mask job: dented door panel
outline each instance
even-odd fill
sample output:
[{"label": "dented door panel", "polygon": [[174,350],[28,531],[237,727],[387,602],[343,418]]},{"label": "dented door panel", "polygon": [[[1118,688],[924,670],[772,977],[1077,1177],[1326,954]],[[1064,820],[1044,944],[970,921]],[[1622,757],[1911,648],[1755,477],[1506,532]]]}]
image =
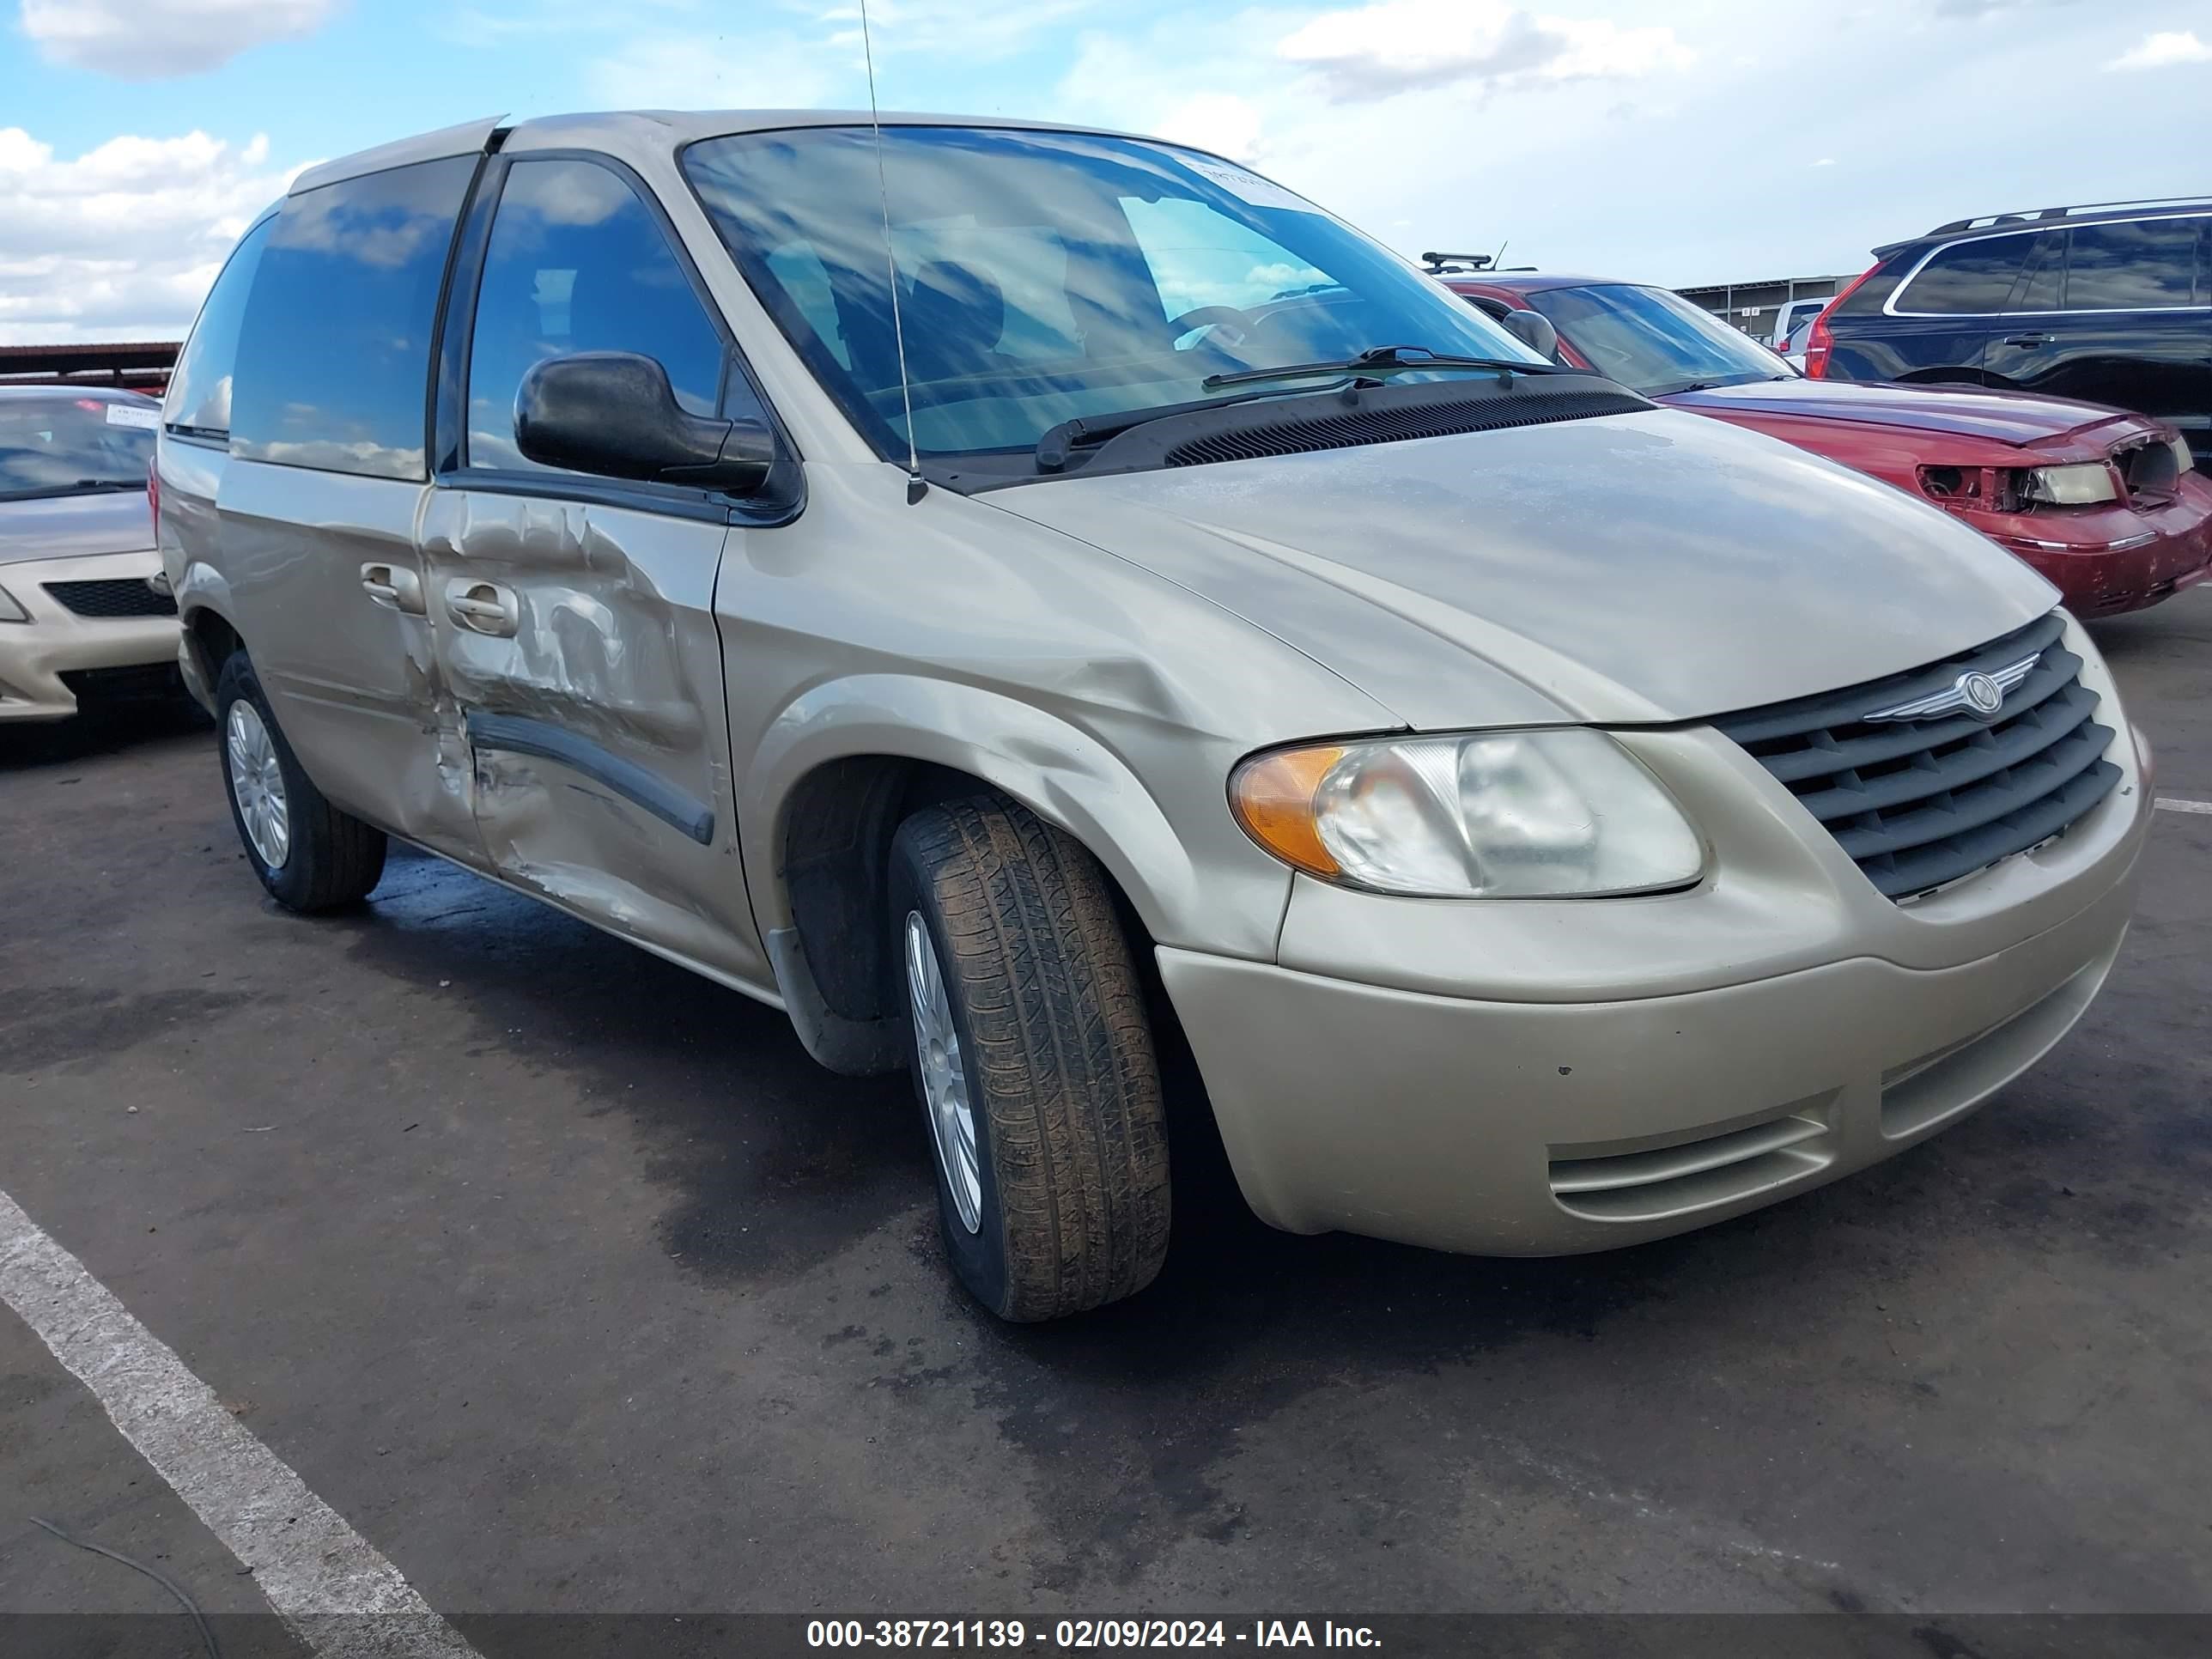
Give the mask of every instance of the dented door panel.
[{"label": "dented door panel", "polygon": [[344,811],[457,859],[480,864],[483,855],[470,805],[468,770],[454,704],[439,674],[432,621],[415,599],[423,589],[414,530],[424,486],[405,481],[354,477],[230,457],[216,501],[234,624],[247,641],[259,680],[300,763],[321,792]]},{"label": "dented door panel", "polygon": [[427,503],[420,540],[441,671],[459,709],[471,765],[475,818],[492,867],[506,878],[606,927],[740,980],[767,978],[746,893],[732,816],[720,643],[711,606],[726,525],[605,503],[462,488],[438,488]]}]

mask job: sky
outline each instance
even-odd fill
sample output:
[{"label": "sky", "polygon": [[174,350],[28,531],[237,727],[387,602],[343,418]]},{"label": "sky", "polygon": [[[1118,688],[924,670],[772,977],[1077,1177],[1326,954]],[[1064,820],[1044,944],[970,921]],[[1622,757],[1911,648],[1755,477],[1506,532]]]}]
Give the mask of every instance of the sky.
[{"label": "sky", "polygon": [[[1245,5],[1208,0],[867,0],[882,107],[1054,118],[1158,134],[1227,154],[1295,188],[1403,252],[1490,250],[1513,263],[1677,285],[1858,271],[1870,247],[1968,214],[2085,201],[2212,192],[2212,0],[1838,0],[1817,6],[1766,0],[1556,0],[1527,8],[1492,0],[1369,0]],[[234,239],[299,169],[321,159],[480,115],[615,107],[866,107],[858,0],[0,0],[0,343],[179,337]]]}]

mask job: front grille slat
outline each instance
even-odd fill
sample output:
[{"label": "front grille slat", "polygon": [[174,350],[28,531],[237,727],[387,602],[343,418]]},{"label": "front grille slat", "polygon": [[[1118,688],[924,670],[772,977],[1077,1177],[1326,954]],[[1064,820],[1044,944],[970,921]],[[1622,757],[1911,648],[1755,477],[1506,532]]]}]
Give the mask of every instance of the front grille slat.
[{"label": "front grille slat", "polygon": [[1993,823],[1966,836],[1924,847],[1893,860],[1885,870],[1868,869],[1870,878],[1883,895],[1896,900],[1923,893],[1976,872],[2062,833],[2108,795],[2122,776],[2119,767],[2101,759],[2061,790],[2009,818]]},{"label": "front grille slat", "polygon": [[1943,804],[1921,805],[1905,813],[1881,815],[1880,827],[1838,829],[1836,837],[1855,860],[1902,851],[1982,827],[2054,793],[2099,761],[2112,736],[2110,728],[2092,723],[2063,745],[2016,769],[2016,776],[1975,788],[1946,791]]},{"label": "front grille slat", "polygon": [[1986,738],[1981,746],[1930,763],[1927,758],[1938,745],[1924,744],[1917,752],[1923,764],[1856,785],[1841,785],[1800,794],[1800,802],[1825,823],[1925,798],[1932,773],[1943,788],[1954,793],[2014,767],[2023,765],[2069,737],[2091,718],[2097,699],[2076,683],[2057,701],[2011,724],[2001,735],[1988,735],[1990,729],[1973,720],[1966,742]]},{"label": "front grille slat", "polygon": [[[1960,879],[2061,834],[2109,794],[2122,774],[2105,756],[2115,733],[2094,718],[2100,699],[2079,680],[2081,659],[2063,647],[2063,615],[2056,611],[1993,641],[1933,665],[1851,688],[1722,717],[1714,723],[1794,793],[1883,895],[1901,902]],[[1994,673],[2039,653],[2037,664],[1986,721],[1968,714],[1874,722],[1866,716],[1945,692],[1968,672]]]},{"label": "front grille slat", "polygon": [[155,592],[143,579],[121,578],[103,580],[46,582],[42,585],[46,592],[73,614],[89,618],[106,619],[177,616],[177,607],[173,597]]},{"label": "front grille slat", "polygon": [[[1887,723],[1863,726],[1860,734],[1840,741],[1823,729],[1824,745],[1759,755],[1768,769],[1784,782],[1794,782],[1848,769],[1862,769],[1933,748],[1989,729],[1985,723],[1969,714],[1934,720]],[[2033,674],[2005,701],[2003,714],[2008,720],[2070,686],[2081,665],[2079,658],[2061,647],[2049,650]],[[1770,742],[1789,742],[1792,733]],[[1866,708],[1887,706],[1868,700]]]}]

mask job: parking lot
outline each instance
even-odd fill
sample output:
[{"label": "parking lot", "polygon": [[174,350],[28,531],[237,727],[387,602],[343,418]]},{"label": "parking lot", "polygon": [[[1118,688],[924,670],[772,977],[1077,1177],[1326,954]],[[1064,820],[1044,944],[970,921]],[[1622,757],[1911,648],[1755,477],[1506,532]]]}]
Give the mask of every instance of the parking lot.
[{"label": "parking lot", "polygon": [[[177,720],[0,733],[0,1188],[215,1391],[226,1410],[442,1613],[777,1611],[867,1617],[1519,1610],[2203,1611],[2212,1607],[2212,1060],[2211,814],[2159,811],[2135,931],[2102,1000],[2055,1056],[1959,1128],[1875,1170],[1712,1231],[1601,1258],[1490,1261],[1261,1229],[1218,1172],[1185,1170],[1168,1270],[1135,1302],[1051,1328],[1006,1328],[969,1304],[939,1263],[925,1133],[902,1080],[848,1082],[815,1069],[780,1016],[497,887],[407,853],[360,912],[315,922],[280,912],[241,862],[206,731]],[[155,1583],[33,1528],[32,1514],[167,1572],[212,1613],[262,1610],[253,1581],[21,1320],[0,1310],[0,1610],[160,1612],[173,1605]],[[2212,586],[2097,631],[2157,755],[2160,796],[2212,800]]]}]

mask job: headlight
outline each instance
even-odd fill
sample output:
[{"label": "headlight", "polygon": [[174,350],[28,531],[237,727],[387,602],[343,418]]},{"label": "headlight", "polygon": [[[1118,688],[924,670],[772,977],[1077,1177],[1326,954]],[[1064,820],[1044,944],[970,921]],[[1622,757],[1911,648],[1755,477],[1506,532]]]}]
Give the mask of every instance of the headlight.
[{"label": "headlight", "polygon": [[2118,500],[2118,489],[2111,466],[2102,463],[2082,463],[2027,470],[2023,476],[2022,493],[2028,501],[2054,505],[2086,505]]},{"label": "headlight", "polygon": [[30,619],[27,612],[4,587],[0,587],[0,623],[27,623]]},{"label": "headlight", "polygon": [[1701,840],[1659,783],[1608,736],[1586,728],[1565,728],[1311,745],[1258,756],[1241,764],[1231,781],[1231,804],[1240,823],[1261,847],[1298,869],[1331,882],[1389,894],[1449,897],[1570,897],[1645,892],[1686,885],[1701,875],[1705,860]]}]

